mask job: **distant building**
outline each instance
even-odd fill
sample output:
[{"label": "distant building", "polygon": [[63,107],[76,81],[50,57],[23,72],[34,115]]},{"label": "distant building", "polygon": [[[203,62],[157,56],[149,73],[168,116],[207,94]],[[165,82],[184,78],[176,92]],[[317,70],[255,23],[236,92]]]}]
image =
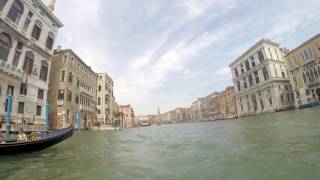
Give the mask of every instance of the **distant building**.
[{"label": "distant building", "polygon": [[88,128],[97,120],[96,111],[97,85],[97,74],[87,65],[70,49],[63,50],[59,49],[55,50],[52,61],[52,70],[50,75],[49,96],[49,121],[52,128],[62,128],[74,123],[74,128],[78,128],[77,117],[78,111],[80,114],[80,128]]},{"label": "distant building", "polygon": [[[31,124],[44,125],[45,113],[49,80],[49,75],[51,67],[51,60],[54,46],[59,28],[63,27],[63,25],[46,5],[41,0],[1,0],[0,3],[0,105],[0,120],[4,120],[8,107],[8,96],[13,96],[12,113],[12,120],[16,124],[27,123]],[[54,7],[53,3],[50,7]]]},{"label": "distant building", "polygon": [[217,92],[215,92],[205,97],[199,98],[198,99],[198,100],[192,103],[191,110],[191,119],[194,121],[206,121],[211,120],[209,115],[210,109],[209,104],[212,100],[217,94]]},{"label": "distant building", "polygon": [[97,93],[97,117],[99,122],[103,124],[107,124],[111,125],[113,123],[114,113],[114,103],[115,99],[113,95],[113,80],[105,73],[99,73],[98,75],[97,84],[98,88]]},{"label": "distant building", "polygon": [[295,98],[295,107],[300,108],[311,106],[319,102],[320,94],[320,34],[316,35],[296,48],[287,54],[285,58],[288,64],[290,73],[292,77],[292,82],[293,90]]},{"label": "distant building", "polygon": [[237,113],[235,99],[235,94],[234,87],[227,87],[225,91],[219,92],[218,92],[215,94],[216,96],[212,98],[212,99],[209,103],[209,119],[212,120],[218,120],[235,118],[237,117]]},{"label": "distant building", "polygon": [[126,128],[130,128],[135,127],[134,120],[134,112],[132,107],[130,106],[132,105],[120,105],[118,106],[119,108],[119,112],[122,112],[124,114],[124,118],[123,127]]},{"label": "distant building", "polygon": [[280,45],[264,38],[258,42],[246,52],[228,66],[231,68],[236,95],[236,102],[238,115],[241,117],[243,116],[252,115],[269,112],[274,112],[288,109],[293,107],[294,101],[290,79],[288,75],[286,64],[284,58],[285,52],[280,47]]}]

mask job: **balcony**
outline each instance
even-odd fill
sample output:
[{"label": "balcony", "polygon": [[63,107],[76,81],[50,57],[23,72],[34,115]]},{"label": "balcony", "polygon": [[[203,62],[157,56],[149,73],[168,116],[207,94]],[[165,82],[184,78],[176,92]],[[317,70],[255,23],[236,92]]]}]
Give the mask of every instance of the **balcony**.
[{"label": "balcony", "polygon": [[10,64],[9,64],[2,60],[0,60],[0,71],[4,73],[9,75],[10,76],[20,79],[22,79],[24,75],[24,72],[20,69]]}]

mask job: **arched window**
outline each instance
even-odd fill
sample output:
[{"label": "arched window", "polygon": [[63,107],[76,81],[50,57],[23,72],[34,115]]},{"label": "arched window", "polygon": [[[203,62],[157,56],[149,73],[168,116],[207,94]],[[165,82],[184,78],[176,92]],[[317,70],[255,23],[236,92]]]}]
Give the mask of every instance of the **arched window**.
[{"label": "arched window", "polygon": [[264,56],[262,51],[259,51],[258,54],[259,60],[261,64],[264,60]]},{"label": "arched window", "polygon": [[37,20],[35,23],[32,33],[32,37],[37,40],[39,40],[41,33],[42,29],[42,25],[41,21]]},{"label": "arched window", "polygon": [[8,0],[0,0],[0,11],[2,11]]},{"label": "arched window", "polygon": [[7,60],[11,46],[11,40],[9,36],[7,34],[1,33],[0,36],[0,60],[7,61]]},{"label": "arched window", "polygon": [[319,79],[319,75],[316,67],[314,69],[314,74],[316,79]]},{"label": "arched window", "polygon": [[22,3],[21,0],[14,0],[14,1],[11,7],[7,16],[9,19],[15,23],[18,23],[22,14],[23,14],[23,10],[24,8]]}]

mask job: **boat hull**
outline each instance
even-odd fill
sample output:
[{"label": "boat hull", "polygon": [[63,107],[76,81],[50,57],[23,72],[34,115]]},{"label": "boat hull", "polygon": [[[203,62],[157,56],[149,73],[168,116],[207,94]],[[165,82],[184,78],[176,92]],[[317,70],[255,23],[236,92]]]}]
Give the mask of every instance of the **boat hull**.
[{"label": "boat hull", "polygon": [[[58,131],[50,132],[47,133],[48,137],[37,141],[31,141],[19,143],[20,142],[11,142],[4,144],[0,144],[0,155],[17,154],[31,152],[40,151],[50,147],[59,143],[67,139],[73,135],[73,129],[74,128],[70,127],[69,128],[62,130]],[[51,132],[54,135],[50,135]]]}]

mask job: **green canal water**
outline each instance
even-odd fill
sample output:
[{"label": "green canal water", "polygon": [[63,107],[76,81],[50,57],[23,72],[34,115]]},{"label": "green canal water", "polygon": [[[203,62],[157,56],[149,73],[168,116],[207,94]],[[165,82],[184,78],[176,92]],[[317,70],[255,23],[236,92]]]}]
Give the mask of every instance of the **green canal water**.
[{"label": "green canal water", "polygon": [[25,180],[32,179],[85,179],[102,180],[106,179],[129,180],[153,179],[158,180],[203,180],[265,180],[275,179],[284,180],[304,180],[309,179],[320,180],[320,109],[308,109],[301,111],[291,111],[235,120],[203,123],[154,126],[144,128],[130,129],[117,132],[76,132],[72,138],[56,146],[41,152],[21,155],[0,157],[0,179],[21,179]]}]

